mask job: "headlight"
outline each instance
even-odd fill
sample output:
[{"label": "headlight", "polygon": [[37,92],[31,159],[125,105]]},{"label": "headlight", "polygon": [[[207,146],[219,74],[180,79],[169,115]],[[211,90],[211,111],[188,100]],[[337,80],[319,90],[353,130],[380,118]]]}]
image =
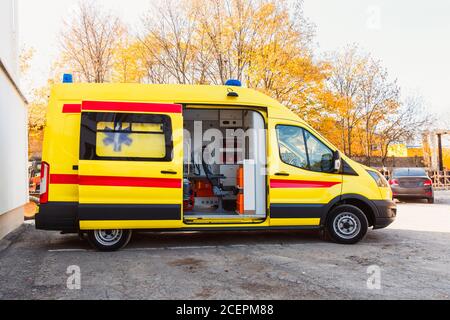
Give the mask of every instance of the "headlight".
[{"label": "headlight", "polygon": [[368,170],[367,169],[368,174],[374,179],[378,187],[387,187],[389,186],[387,181],[382,174],[376,171]]}]

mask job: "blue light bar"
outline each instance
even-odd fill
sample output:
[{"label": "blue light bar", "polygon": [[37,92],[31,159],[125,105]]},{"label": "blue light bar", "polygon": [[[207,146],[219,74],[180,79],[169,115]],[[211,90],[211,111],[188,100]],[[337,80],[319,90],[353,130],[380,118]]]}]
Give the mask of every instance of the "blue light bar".
[{"label": "blue light bar", "polygon": [[229,80],[224,84],[227,86],[242,87],[242,84],[240,80],[231,79]]},{"label": "blue light bar", "polygon": [[73,83],[73,75],[71,74],[65,74],[64,73],[62,82],[65,83]]}]

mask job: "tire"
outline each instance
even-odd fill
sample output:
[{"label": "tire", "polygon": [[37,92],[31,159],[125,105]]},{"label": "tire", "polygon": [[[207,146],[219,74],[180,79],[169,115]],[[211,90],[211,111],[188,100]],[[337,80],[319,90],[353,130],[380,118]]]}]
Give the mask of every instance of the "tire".
[{"label": "tire", "polygon": [[100,251],[106,252],[110,252],[119,250],[125,247],[129,242],[131,238],[132,232],[131,230],[125,230],[117,229],[115,230],[92,230],[87,232],[87,238],[92,247]]},{"label": "tire", "polygon": [[428,203],[433,204],[434,202],[434,197],[430,198],[428,198],[427,201]]},{"label": "tire", "polygon": [[331,211],[328,215],[326,227],[330,237],[334,242],[342,244],[354,244],[363,239],[367,232],[368,228],[368,221],[366,215],[357,207],[350,205],[339,205],[331,210]]}]

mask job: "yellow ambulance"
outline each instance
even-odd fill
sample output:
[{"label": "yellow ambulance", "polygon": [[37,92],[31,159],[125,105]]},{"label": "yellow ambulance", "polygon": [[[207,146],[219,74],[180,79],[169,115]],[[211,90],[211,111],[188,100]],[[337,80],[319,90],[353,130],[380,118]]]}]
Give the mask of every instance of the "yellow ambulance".
[{"label": "yellow ambulance", "polygon": [[312,229],[325,230],[336,243],[354,244],[363,238],[370,227],[374,229],[384,228],[393,222],[396,216],[396,208],[389,185],[383,176],[375,170],[352,161],[304,121],[283,105],[262,93],[242,87],[239,82],[231,80],[223,86],[119,84],[84,84],[62,83],[53,87],[47,112],[42,158],[40,207],[36,219],[36,229],[86,234],[89,241],[98,250],[111,251],[126,247],[134,230],[161,231],[244,231]]}]

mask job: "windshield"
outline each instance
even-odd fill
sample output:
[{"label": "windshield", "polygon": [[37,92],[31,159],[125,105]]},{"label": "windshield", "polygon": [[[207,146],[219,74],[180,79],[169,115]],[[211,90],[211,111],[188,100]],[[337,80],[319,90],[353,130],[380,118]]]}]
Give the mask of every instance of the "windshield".
[{"label": "windshield", "polygon": [[421,168],[404,168],[400,169],[395,169],[393,172],[393,176],[396,177],[401,177],[416,176],[414,177],[423,176],[427,176],[425,169]]}]

